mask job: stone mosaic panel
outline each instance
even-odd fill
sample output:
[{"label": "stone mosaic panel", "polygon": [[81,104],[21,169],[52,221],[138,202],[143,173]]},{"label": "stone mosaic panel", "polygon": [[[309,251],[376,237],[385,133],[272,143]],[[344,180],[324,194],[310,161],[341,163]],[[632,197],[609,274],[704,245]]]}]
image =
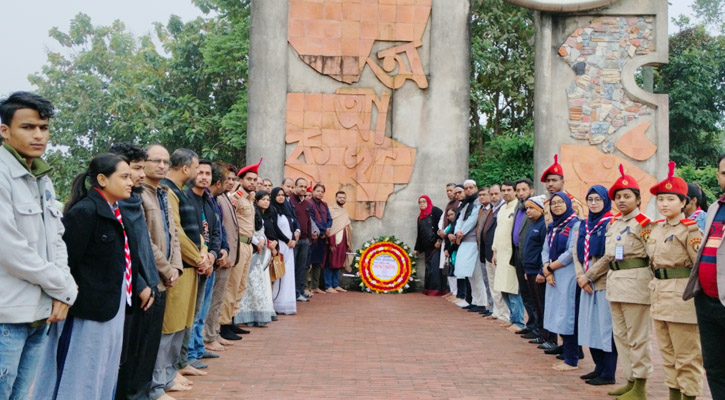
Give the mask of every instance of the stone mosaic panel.
[{"label": "stone mosaic panel", "polygon": [[[622,84],[621,71],[628,60],[636,56],[649,54],[654,51],[654,16],[634,16],[626,17],[604,16],[591,19],[590,23],[578,27],[558,49],[559,55],[569,64],[576,74],[574,81],[566,88],[569,112],[568,124],[571,136],[577,139],[586,140],[593,145],[598,145],[603,152],[610,153],[615,149],[614,134],[642,116],[653,114],[651,108],[632,99],[626,94]],[[643,134],[642,139],[649,141]]]}]

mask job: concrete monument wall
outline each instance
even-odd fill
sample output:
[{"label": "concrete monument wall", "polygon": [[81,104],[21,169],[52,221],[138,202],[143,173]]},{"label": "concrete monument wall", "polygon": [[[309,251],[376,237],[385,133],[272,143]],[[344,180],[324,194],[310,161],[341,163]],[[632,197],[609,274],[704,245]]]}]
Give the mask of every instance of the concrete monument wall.
[{"label": "concrete monument wall", "polygon": [[[565,174],[566,190],[583,201],[587,189],[595,184],[610,186],[619,176],[618,166],[622,162],[626,173],[636,178],[642,190],[643,209],[651,216],[655,215],[654,201],[650,203],[649,187],[666,176],[669,155],[668,100],[667,95],[656,95],[643,90],[635,83],[635,73],[640,67],[668,63],[667,0],[599,0],[595,1],[553,0],[549,1],[509,0],[513,3],[537,9],[536,26],[535,141],[535,170],[539,174],[552,163],[554,154],[558,152]],[[536,189],[543,192],[543,185]]]},{"label": "concrete monument wall", "polygon": [[249,112],[247,160],[265,157],[259,175],[271,178],[277,186],[284,176],[326,184],[326,202],[333,203],[335,191],[344,190],[348,196],[347,210],[354,221],[354,246],[377,235],[395,235],[413,246],[416,237],[417,197],[427,193],[441,209],[447,201],[444,194],[445,183],[452,180],[461,181],[467,175],[468,159],[469,58],[470,44],[468,34],[469,0],[254,0],[252,6]]}]

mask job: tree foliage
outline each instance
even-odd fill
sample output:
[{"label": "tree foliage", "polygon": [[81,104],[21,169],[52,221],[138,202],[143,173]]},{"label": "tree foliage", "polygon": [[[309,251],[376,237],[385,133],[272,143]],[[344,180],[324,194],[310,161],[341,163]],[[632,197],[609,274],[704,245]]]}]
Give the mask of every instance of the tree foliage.
[{"label": "tree foliage", "polygon": [[[82,13],[74,17],[67,32],[54,28],[48,33],[63,49],[59,52],[50,52],[42,71],[29,78],[40,94],[51,100],[57,108],[57,116],[52,125],[51,148],[48,155],[61,198],[66,197],[71,177],[83,169],[93,154],[106,151],[112,143],[121,141],[141,144],[160,143],[172,150],[181,147],[191,148],[206,158],[243,163],[246,140],[248,51],[249,41],[249,1],[197,0],[196,4],[208,17],[185,22],[173,14],[165,25],[157,23],[155,36],[135,37],[127,32],[123,23],[117,20],[111,26],[94,26],[90,18]],[[155,41],[161,44],[162,49],[157,49]]]}]

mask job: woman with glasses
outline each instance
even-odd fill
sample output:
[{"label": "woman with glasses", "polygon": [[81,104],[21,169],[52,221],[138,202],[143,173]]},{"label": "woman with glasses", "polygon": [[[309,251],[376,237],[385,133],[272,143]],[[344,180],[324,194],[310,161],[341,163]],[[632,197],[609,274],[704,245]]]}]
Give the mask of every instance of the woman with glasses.
[{"label": "woman with glasses", "polygon": [[605,237],[607,226],[612,218],[610,201],[606,187],[599,185],[595,185],[588,190],[586,200],[589,213],[588,218],[580,224],[579,235],[576,250],[575,262],[577,267],[577,282],[582,291],[580,299],[580,305],[578,317],[578,341],[580,345],[589,347],[595,366],[594,371],[581,376],[587,384],[596,385],[605,385],[614,384],[617,359],[616,348],[613,343],[612,328],[612,320],[609,302],[606,298],[606,276],[609,269],[607,265],[601,263],[597,269],[592,268],[598,259],[605,254]]},{"label": "woman with glasses", "polygon": [[549,203],[553,221],[548,226],[546,239],[542,253],[543,266],[542,271],[547,283],[545,298],[544,315],[544,327],[547,331],[561,335],[563,342],[563,362],[555,363],[552,368],[558,371],[570,371],[578,368],[579,352],[576,333],[576,321],[578,290],[576,283],[573,253],[576,245],[580,221],[574,212],[571,200],[565,192],[556,192],[551,197]]},{"label": "woman with glasses", "polygon": [[651,220],[640,212],[641,201],[639,185],[632,176],[624,174],[624,167],[620,165],[620,176],[608,192],[609,199],[613,201],[620,213],[612,218],[605,236],[605,253],[591,268],[597,270],[609,268],[607,275],[606,297],[610,304],[614,340],[623,374],[628,382],[624,385],[607,393],[621,400],[646,399],[646,382],[652,371],[650,352],[651,323],[650,312],[650,296],[648,285],[652,278],[645,246],[651,229]]}]

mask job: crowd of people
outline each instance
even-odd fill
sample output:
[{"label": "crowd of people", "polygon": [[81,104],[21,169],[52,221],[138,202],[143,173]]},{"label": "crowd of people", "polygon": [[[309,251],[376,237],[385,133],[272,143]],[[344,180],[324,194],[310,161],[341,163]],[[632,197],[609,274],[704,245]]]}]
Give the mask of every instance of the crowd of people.
[{"label": "crowd of people", "polygon": [[[608,188],[597,184],[589,188],[582,202],[565,190],[564,170],[554,155],[554,162],[540,177],[548,193],[537,195],[529,177],[479,188],[473,179],[446,185],[448,202],[443,210],[433,205],[428,195],[420,196],[415,251],[425,258],[424,294],[443,297],[470,313],[494,322],[558,359],[551,367],[560,372],[575,371],[584,355],[582,347],[588,347],[596,368],[579,377],[589,385],[614,385],[618,362],[625,382],[607,393],[619,400],[646,400],[646,384],[652,373],[650,343],[652,326],[660,351],[670,400],[694,399],[701,394],[705,374],[714,400],[725,399],[725,351],[722,345],[725,324],[725,253],[721,249],[725,211],[725,195],[708,208],[704,193],[698,185],[674,176],[674,163],[670,161],[668,177],[649,189],[663,218],[654,222],[641,212],[641,190],[636,180],[620,167],[620,177]],[[718,182],[725,193],[725,154],[718,161]]]},{"label": "crowd of people", "polygon": [[193,390],[193,376],[206,376],[207,360],[222,356],[226,348],[251,332],[244,327],[265,326],[281,316],[297,313],[297,303],[307,302],[312,295],[345,292],[338,281],[341,269],[347,267],[352,225],[345,208],[346,192],[337,192],[332,206],[324,202],[325,185],[308,183],[305,178],[285,178],[277,188],[271,180],[258,177],[261,162],[238,169],[233,164],[207,161],[188,148],[170,151],[158,143],[144,148],[128,143],[114,143],[106,153],[95,155],[84,172],[74,178],[70,198],[61,206],[49,176],[50,166],[41,158],[47,148],[53,104],[35,93],[17,92],[0,101],[0,229],[3,235],[0,271],[0,399],[172,399],[171,392]]}]

